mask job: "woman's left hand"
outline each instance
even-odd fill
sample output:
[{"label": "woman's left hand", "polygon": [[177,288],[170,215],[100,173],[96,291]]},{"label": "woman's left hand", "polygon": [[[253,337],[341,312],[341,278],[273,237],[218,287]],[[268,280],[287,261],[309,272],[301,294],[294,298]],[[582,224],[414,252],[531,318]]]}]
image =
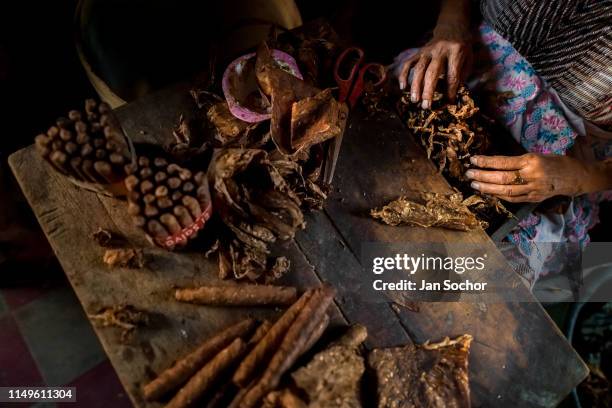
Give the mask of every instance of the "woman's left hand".
[{"label": "woman's left hand", "polygon": [[510,202],[540,202],[550,197],[558,195],[575,196],[584,193],[583,183],[590,178],[587,169],[580,161],[567,156],[534,154],[530,153],[520,156],[471,156],[471,164],[482,169],[471,169],[466,172],[466,177],[473,180],[471,185],[474,189]]}]

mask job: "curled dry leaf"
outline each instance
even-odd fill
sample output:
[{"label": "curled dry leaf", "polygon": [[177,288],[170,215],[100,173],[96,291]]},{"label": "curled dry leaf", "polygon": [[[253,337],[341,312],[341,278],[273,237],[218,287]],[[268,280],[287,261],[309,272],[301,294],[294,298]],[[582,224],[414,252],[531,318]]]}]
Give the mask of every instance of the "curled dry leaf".
[{"label": "curled dry leaf", "polygon": [[387,224],[395,226],[402,224],[414,225],[424,227],[440,227],[457,230],[467,231],[479,228],[486,228],[486,223],[479,221],[476,217],[466,206],[463,202],[461,194],[457,193],[446,196],[441,194],[431,193],[423,193],[423,197],[425,204],[415,202],[403,197],[391,202],[379,210],[374,209],[371,212],[372,217],[379,219]]},{"label": "curled dry leaf", "polygon": [[149,325],[149,314],[146,312],[138,309],[131,305],[117,305],[103,308],[96,313],[88,315],[90,319],[101,327],[116,327],[122,329],[122,333],[121,337],[124,341],[137,327]]},{"label": "curled dry leaf", "polygon": [[447,338],[438,343],[427,343],[417,346],[411,344],[401,347],[382,349],[375,349],[368,355],[368,365],[375,371],[377,380],[378,408],[393,406],[401,407],[466,408],[470,407],[470,396],[468,370],[468,357],[472,336],[465,334],[453,340]]},{"label": "curled dry leaf", "polygon": [[125,249],[119,248],[107,249],[103,256],[103,262],[110,267],[122,267],[138,269],[143,268],[145,264],[145,259],[143,251],[140,249],[129,248]]}]

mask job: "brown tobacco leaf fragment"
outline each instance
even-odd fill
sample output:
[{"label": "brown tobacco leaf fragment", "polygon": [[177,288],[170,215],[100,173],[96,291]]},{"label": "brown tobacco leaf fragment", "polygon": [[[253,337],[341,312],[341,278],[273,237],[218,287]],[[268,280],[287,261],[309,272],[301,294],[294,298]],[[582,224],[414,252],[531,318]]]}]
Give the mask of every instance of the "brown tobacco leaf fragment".
[{"label": "brown tobacco leaf fragment", "polygon": [[411,344],[401,347],[372,350],[368,357],[368,365],[376,372],[377,382],[378,407],[426,408],[467,408],[471,406],[470,397],[468,367],[468,357],[472,336],[465,334],[453,340],[446,338],[438,343],[426,343],[422,345],[415,346]]},{"label": "brown tobacco leaf fragment", "polygon": [[293,379],[297,387],[304,391],[308,398],[308,408],[325,408],[329,407],[348,408],[358,408],[362,406],[360,399],[360,384],[365,368],[364,359],[357,353],[357,347],[367,338],[367,330],[362,326],[358,325],[351,328],[346,335],[326,349],[315,355],[309,363],[292,374]]},{"label": "brown tobacco leaf fragment", "polygon": [[92,236],[93,240],[101,247],[110,248],[116,246],[120,243],[123,242],[123,238],[116,234],[111,231],[98,227],[98,230],[93,233]]},{"label": "brown tobacco leaf fragment", "polygon": [[145,259],[143,251],[140,249],[129,248],[127,249],[107,249],[103,256],[103,262],[110,267],[123,267],[137,269],[143,268],[145,264]]},{"label": "brown tobacco leaf fragment", "polygon": [[139,326],[145,326],[149,325],[149,317],[148,313],[140,310],[131,305],[118,305],[103,308],[96,313],[88,315],[90,319],[101,327],[117,327],[122,329],[121,339],[126,340],[129,335]]},{"label": "brown tobacco leaf fragment", "polygon": [[237,138],[249,128],[249,123],[242,121],[230,113],[227,102],[220,102],[213,105],[207,112],[207,119],[216,127],[217,131],[216,139],[223,145],[228,143]]},{"label": "brown tobacco leaf fragment", "polygon": [[375,209],[371,211],[371,216],[387,224],[395,226],[403,224],[414,225],[424,227],[440,227],[457,230],[467,231],[479,228],[486,228],[483,222],[478,220],[474,214],[464,205],[461,194],[457,193],[446,196],[441,194],[431,193],[423,193],[423,197],[425,204],[415,202],[403,197],[391,202],[379,210]]}]

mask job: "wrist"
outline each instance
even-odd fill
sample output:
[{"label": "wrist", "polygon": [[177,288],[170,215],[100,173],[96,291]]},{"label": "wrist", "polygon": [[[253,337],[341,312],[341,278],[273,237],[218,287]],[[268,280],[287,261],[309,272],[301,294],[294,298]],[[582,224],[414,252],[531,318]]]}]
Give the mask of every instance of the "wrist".
[{"label": "wrist", "polygon": [[586,163],[573,159],[579,163],[578,174],[580,178],[578,195],[583,194],[587,194],[607,190],[612,188],[612,175],[610,163],[602,162],[590,163]]}]

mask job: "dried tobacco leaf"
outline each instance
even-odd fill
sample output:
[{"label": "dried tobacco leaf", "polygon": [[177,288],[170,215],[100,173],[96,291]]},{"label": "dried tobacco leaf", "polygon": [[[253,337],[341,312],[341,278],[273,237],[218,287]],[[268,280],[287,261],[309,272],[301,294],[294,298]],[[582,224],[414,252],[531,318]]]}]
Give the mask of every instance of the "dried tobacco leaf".
[{"label": "dried tobacco leaf", "polygon": [[143,251],[139,249],[130,248],[126,249],[117,248],[113,249],[107,249],[103,256],[103,262],[110,267],[123,267],[137,269],[143,268],[145,264],[145,259]]},{"label": "dried tobacco leaf", "polygon": [[138,309],[131,305],[118,305],[116,306],[111,306],[100,309],[97,313],[88,315],[90,319],[102,327],[117,327],[122,329],[121,339],[126,340],[127,338],[137,327],[150,325],[149,313]]},{"label": "dried tobacco leaf", "polygon": [[479,221],[476,217],[467,207],[464,203],[461,194],[457,193],[446,196],[441,194],[431,193],[423,193],[423,198],[426,204],[420,204],[403,197],[391,202],[379,210],[373,209],[371,212],[372,217],[379,219],[387,224],[395,226],[403,224],[414,225],[424,227],[440,227],[463,231],[467,231],[479,228],[485,228],[488,226],[483,221]]},{"label": "dried tobacco leaf", "polygon": [[308,407],[315,408],[339,407],[346,408],[361,408],[360,393],[360,384],[365,368],[364,360],[358,353],[356,348],[367,338],[367,331],[364,326],[356,325],[351,328],[345,336],[314,356],[308,364],[293,373],[292,377],[297,387],[304,391],[308,398]]},{"label": "dried tobacco leaf", "polygon": [[224,145],[239,137],[244,132],[249,128],[250,124],[235,117],[230,111],[227,102],[220,102],[211,106],[207,113],[208,120],[216,127],[217,131],[216,139],[223,145]]},{"label": "dried tobacco leaf", "polygon": [[411,344],[401,347],[372,350],[368,357],[368,365],[376,372],[377,382],[378,407],[383,408],[393,407],[414,408],[467,408],[471,407],[470,398],[468,367],[468,357],[472,336],[465,334],[453,340],[446,338],[438,343],[427,343],[417,346]]}]

